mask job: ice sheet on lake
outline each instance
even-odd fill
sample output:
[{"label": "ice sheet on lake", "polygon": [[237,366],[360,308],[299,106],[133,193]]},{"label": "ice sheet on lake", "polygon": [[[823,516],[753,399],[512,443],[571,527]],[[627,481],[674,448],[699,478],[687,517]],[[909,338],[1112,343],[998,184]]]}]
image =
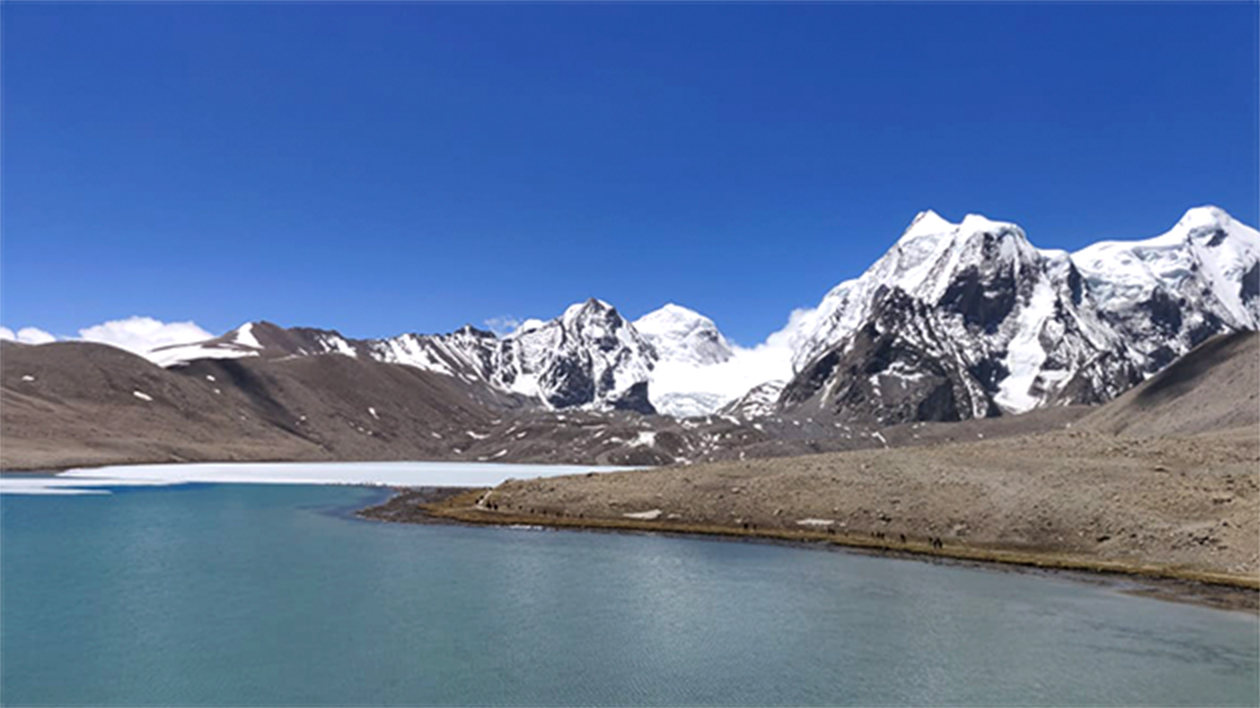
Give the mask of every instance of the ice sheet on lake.
[{"label": "ice sheet on lake", "polygon": [[0,494],[45,495],[70,495],[109,494],[109,490],[99,489],[88,489],[68,486],[74,482],[70,480],[63,481],[52,478],[41,477],[26,479],[0,478]]},{"label": "ice sheet on lake", "polygon": [[189,483],[227,483],[404,486],[495,486],[511,478],[525,479],[587,473],[593,471],[608,472],[635,468],[588,465],[553,465],[453,462],[312,462],[308,463],[209,463],[129,465],[73,469],[51,477],[0,476],[0,494],[48,494],[107,493],[103,488],[125,486],[159,486]]}]

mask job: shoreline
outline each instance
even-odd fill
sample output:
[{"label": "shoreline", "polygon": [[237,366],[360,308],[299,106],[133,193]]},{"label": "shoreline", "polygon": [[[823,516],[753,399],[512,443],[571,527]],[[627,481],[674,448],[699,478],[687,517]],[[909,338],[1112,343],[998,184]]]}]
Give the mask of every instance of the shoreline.
[{"label": "shoreline", "polygon": [[[979,567],[1006,572],[1042,573],[1113,586],[1123,593],[1202,605],[1216,609],[1260,613],[1260,578],[1207,572],[1145,563],[1126,563],[1053,552],[1036,552],[947,544],[934,548],[928,543],[871,538],[853,534],[834,534],[804,529],[754,528],[650,519],[576,518],[571,516],[491,511],[476,504],[492,488],[422,488],[394,488],[395,494],[382,504],[358,510],[357,517],[383,522],[425,524],[455,524],[475,526],[535,526],[556,530],[619,533],[649,533],[718,540],[784,544],[798,547],[861,553],[885,557]],[[1119,587],[1133,582],[1134,587]]]}]

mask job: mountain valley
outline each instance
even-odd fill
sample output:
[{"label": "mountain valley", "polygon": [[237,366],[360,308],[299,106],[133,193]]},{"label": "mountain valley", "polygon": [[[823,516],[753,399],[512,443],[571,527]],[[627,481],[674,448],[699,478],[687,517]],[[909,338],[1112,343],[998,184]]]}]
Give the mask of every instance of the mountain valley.
[{"label": "mountain valley", "polygon": [[69,341],[33,346],[4,341],[0,359],[4,470],[118,462],[236,459],[413,459],[656,465],[915,444],[955,437],[967,421],[993,421],[971,434],[1016,434],[1060,428],[1158,372],[1213,335],[1255,330],[1260,322],[1260,234],[1213,207],[1192,208],[1168,233],[1142,241],[1099,243],[1072,254],[1035,249],[1018,226],[971,215],[954,225],[932,212],[920,213],[888,252],[858,278],[843,282],[771,339],[788,345],[747,350],[730,342],[711,319],[673,303],[631,322],[609,303],[592,298],[571,306],[553,320],[529,320],[503,336],[469,326],[448,334],[405,334],[385,339],[352,339],[330,330],[252,322],[208,341],[162,347],[138,356],[103,345]]}]

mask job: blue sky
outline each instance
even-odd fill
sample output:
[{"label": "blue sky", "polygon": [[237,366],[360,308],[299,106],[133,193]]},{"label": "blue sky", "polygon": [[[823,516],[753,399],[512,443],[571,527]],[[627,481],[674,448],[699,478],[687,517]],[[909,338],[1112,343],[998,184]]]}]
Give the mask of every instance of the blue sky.
[{"label": "blue sky", "polygon": [[0,17],[0,324],[72,335],[85,326],[135,315],[194,322],[216,333],[251,319],[338,329],[351,337],[446,331],[495,318],[554,317],[569,303],[596,295],[635,318],[671,300],[710,315],[734,340],[750,346],[783,325],[793,307],[813,306],[832,285],[859,273],[889,247],[917,212],[930,207],[955,222],[970,211],[1021,224],[1037,246],[1072,249],[1102,238],[1140,238],[1164,232],[1190,207],[1213,202],[1254,227],[1260,215],[1257,3],[807,3],[77,4],[9,2]]}]

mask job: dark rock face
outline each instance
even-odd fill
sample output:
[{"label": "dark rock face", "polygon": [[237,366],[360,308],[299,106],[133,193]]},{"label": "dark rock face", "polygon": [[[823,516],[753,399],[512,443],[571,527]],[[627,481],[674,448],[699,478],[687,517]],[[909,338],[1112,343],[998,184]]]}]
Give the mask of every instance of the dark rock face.
[{"label": "dark rock face", "polygon": [[[936,263],[960,264],[952,271],[920,268],[934,278],[913,293],[885,284],[870,289],[870,305],[860,326],[800,368],[779,399],[779,411],[805,410],[834,416],[840,420],[885,425],[924,421],[950,421],[989,417],[1051,403],[1090,403],[1108,400],[1142,378],[1133,356],[1094,315],[1094,303],[1082,275],[1064,254],[1046,255],[1032,248],[1016,229],[1003,229],[995,233],[979,232],[952,242]],[[1156,317],[1178,327],[1176,303],[1152,302]]]},{"label": "dark rock face", "polygon": [[1249,304],[1257,298],[1260,294],[1260,262],[1256,262],[1244,275],[1240,287],[1240,295],[1241,299],[1244,304]]},{"label": "dark rock face", "polygon": [[640,382],[635,384],[619,397],[611,400],[610,403],[613,410],[630,411],[646,415],[655,415],[657,411],[650,402],[648,396],[648,382]]},{"label": "dark rock face", "polygon": [[646,403],[646,380],[656,360],[656,352],[612,306],[591,298],[584,303],[570,307],[563,316],[530,331],[511,335],[501,340],[502,354],[499,365],[491,378],[513,375],[517,372],[538,376],[539,393],[549,406],[557,408],[591,405],[611,407],[620,399],[636,400],[632,388],[642,382],[642,395]]},{"label": "dark rock face", "polygon": [[1184,298],[1175,299],[1163,290],[1158,290],[1153,293],[1151,298],[1139,305],[1147,314],[1151,322],[1159,332],[1166,336],[1170,336],[1180,331],[1183,324],[1182,309],[1185,305]]},{"label": "dark rock face", "polygon": [[1014,308],[1017,295],[1016,283],[1012,273],[1008,271],[986,278],[977,269],[973,268],[964,272],[947,289],[938,304],[947,310],[960,314],[968,326],[978,328],[989,334],[993,334]]},{"label": "dark rock face", "polygon": [[954,421],[959,420],[960,416],[953,384],[946,380],[942,380],[934,388],[928,389],[916,407],[914,417],[904,422],[935,421]]},{"label": "dark rock face", "polygon": [[1157,348],[1148,353],[1148,358],[1150,363],[1150,367],[1155,370],[1161,369],[1166,366],[1177,358],[1177,353],[1169,346],[1165,345]]},{"label": "dark rock face", "polygon": [[1076,306],[1080,306],[1084,297],[1085,291],[1085,286],[1083,278],[1081,274],[1074,264],[1069,264],[1067,279],[1067,283],[1070,291],[1072,304]]},{"label": "dark rock face", "polygon": [[[993,223],[981,230],[907,241],[870,270],[883,282],[855,286],[848,292],[865,293],[847,307],[865,307],[861,324],[801,368],[785,389],[779,404],[784,411],[797,407],[828,412],[842,419],[888,425],[902,422],[959,420],[1000,415],[1004,395],[1019,405],[1039,387],[1064,376],[1041,377],[1040,373],[1076,361],[1086,338],[1077,320],[1075,303],[1088,299],[1082,276],[1059,256],[1049,257],[1032,248],[1018,228]],[[1013,374],[1007,360],[1025,362],[1017,386],[1026,390],[1006,390]],[[1044,326],[1049,307],[1053,312],[1054,326]],[[1026,335],[1029,327],[1037,328],[1032,338]]]},{"label": "dark rock face", "polygon": [[546,391],[545,398],[548,404],[556,408],[566,408],[591,402],[594,398],[596,387],[590,376],[589,366],[583,366],[583,362],[570,359],[559,359],[539,377],[542,388]]},{"label": "dark rock face", "polygon": [[833,348],[809,364],[790,381],[784,388],[779,399],[780,403],[785,407],[800,405],[812,397],[826,385],[832,378],[842,358],[842,351],[838,348]]},{"label": "dark rock face", "polygon": [[[1000,411],[968,370],[940,354],[931,338],[923,339],[921,334],[934,328],[930,309],[898,289],[884,292],[872,319],[853,336],[820,356],[804,368],[785,389],[780,400],[782,405],[831,416],[841,421],[889,425],[922,421],[952,421],[995,415]],[[996,376],[996,370],[984,370],[988,376]]]},{"label": "dark rock face", "polygon": [[592,299],[587,302],[584,312],[590,312],[589,321],[580,324],[586,330],[592,329],[591,324],[597,325],[596,329],[598,333],[591,336],[589,341],[601,352],[608,353],[616,350],[620,344],[618,332],[628,325],[614,307],[600,307],[601,303]]},{"label": "dark rock face", "polygon": [[1201,321],[1189,329],[1188,341],[1192,347],[1196,346],[1217,334],[1230,331],[1232,328],[1227,327],[1214,313],[1205,313]]},{"label": "dark rock face", "polygon": [[986,391],[992,394],[998,391],[998,384],[1010,374],[1006,366],[998,358],[986,358],[968,367],[967,371]]},{"label": "dark rock face", "polygon": [[1260,325],[1260,243],[1254,230],[1234,221],[1227,213],[1213,206],[1191,209],[1171,231],[1151,240],[1131,242],[1104,242],[1087,247],[1076,254],[1090,290],[1096,292],[1095,306],[1118,340],[1123,342],[1135,364],[1146,374],[1152,374],[1216,334],[1255,329]]},{"label": "dark rock face", "polygon": [[1106,402],[1125,390],[1141,382],[1143,377],[1141,372],[1124,353],[1110,352],[1103,352],[1088,365],[1075,372],[1054,396],[1048,398],[1048,405],[1071,404],[1097,404]]}]

